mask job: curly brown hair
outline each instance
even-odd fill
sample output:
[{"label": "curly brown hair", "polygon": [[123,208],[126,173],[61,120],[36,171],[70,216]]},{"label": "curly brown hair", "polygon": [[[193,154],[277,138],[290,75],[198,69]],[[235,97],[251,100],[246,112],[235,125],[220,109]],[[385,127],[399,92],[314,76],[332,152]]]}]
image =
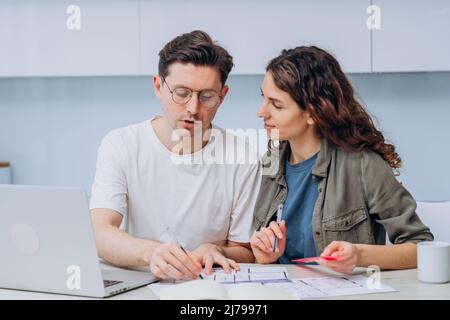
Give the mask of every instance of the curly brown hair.
[{"label": "curly brown hair", "polygon": [[279,56],[271,60],[267,66],[266,71],[270,72],[277,87],[286,92],[295,100],[301,109],[308,111],[315,122],[317,131],[320,137],[326,138],[337,146],[349,152],[361,150],[366,147],[380,155],[394,170],[401,167],[402,162],[393,144],[387,143],[381,131],[376,128],[371,117],[355,96],[352,86],[335,58],[324,50],[314,46],[301,46],[293,49],[283,50]]}]

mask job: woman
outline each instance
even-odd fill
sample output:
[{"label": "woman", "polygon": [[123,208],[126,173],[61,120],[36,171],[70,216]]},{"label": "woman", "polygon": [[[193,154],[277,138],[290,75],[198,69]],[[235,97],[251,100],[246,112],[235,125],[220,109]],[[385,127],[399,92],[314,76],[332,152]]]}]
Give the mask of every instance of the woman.
[{"label": "woman", "polygon": [[[333,262],[320,258],[319,263],[338,272],[349,273],[357,266],[377,266],[383,269],[416,268],[416,242],[433,239],[431,232],[420,220],[415,211],[416,203],[410,194],[396,179],[393,171],[401,167],[401,160],[393,145],[386,142],[382,133],[376,129],[371,118],[355,97],[353,89],[338,63],[330,54],[317,47],[298,47],[290,50],[283,50],[281,55],[269,62],[261,89],[264,100],[257,115],[264,119],[264,125],[271,139],[281,141],[276,149],[269,140],[269,150],[262,163],[275,162],[277,168],[276,173],[264,175],[255,211],[254,223],[257,231],[251,239],[251,245],[257,263],[290,263],[294,259],[319,255],[337,257]],[[281,224],[274,221],[279,204],[284,204]],[[386,231],[393,245],[385,245]],[[274,249],[275,236],[278,241]]]}]

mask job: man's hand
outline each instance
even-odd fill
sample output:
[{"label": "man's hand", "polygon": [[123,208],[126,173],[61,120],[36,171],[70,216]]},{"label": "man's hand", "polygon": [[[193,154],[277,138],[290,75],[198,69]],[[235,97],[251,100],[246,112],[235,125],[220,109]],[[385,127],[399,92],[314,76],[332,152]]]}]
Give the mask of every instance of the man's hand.
[{"label": "man's hand", "polygon": [[[256,259],[256,263],[260,263],[264,264],[273,263],[279,259],[283,254],[285,250],[286,244],[286,231],[285,221],[283,220],[278,224],[274,221],[271,222],[268,228],[262,228],[252,236],[251,243],[251,247],[254,255]],[[273,252],[275,237],[277,237],[277,246],[275,252]]]},{"label": "man's hand", "polygon": [[238,264],[233,260],[226,257],[224,253],[224,249],[220,246],[211,243],[207,243],[201,245],[191,253],[197,258],[205,268],[205,274],[210,275],[214,264],[218,264],[224,269],[225,273],[230,273],[231,269],[238,271],[241,269]]},{"label": "man's hand", "polygon": [[319,264],[329,268],[337,272],[348,274],[352,272],[354,268],[358,265],[359,257],[359,252],[355,244],[343,241],[334,241],[325,248],[321,256],[332,256],[337,258],[337,260],[329,260],[319,259]]},{"label": "man's hand", "polygon": [[150,260],[150,271],[157,277],[163,279],[181,279],[188,277],[196,279],[201,272],[202,266],[190,252],[186,252],[175,243],[160,243],[153,251]]}]

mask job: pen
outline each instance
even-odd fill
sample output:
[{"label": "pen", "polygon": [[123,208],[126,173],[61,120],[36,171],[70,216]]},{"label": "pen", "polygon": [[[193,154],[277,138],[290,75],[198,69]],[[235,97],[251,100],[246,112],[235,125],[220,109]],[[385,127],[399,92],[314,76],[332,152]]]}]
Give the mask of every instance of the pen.
[{"label": "pen", "polygon": [[337,257],[333,256],[319,256],[315,257],[311,257],[299,259],[291,260],[292,262],[299,263],[306,263],[315,262],[319,260],[320,259],[322,259],[330,261],[337,261],[338,259]]},{"label": "pen", "polygon": [[[184,248],[180,245],[180,247],[186,255],[192,259],[193,260],[191,257]],[[200,273],[199,275],[199,278],[202,279],[203,279],[203,277]]]},{"label": "pen", "polygon": [[[278,225],[281,221],[283,207],[283,204],[280,204],[278,207],[277,211],[276,222]],[[277,245],[277,236],[275,236],[275,238],[273,248],[273,252],[275,252]]]}]

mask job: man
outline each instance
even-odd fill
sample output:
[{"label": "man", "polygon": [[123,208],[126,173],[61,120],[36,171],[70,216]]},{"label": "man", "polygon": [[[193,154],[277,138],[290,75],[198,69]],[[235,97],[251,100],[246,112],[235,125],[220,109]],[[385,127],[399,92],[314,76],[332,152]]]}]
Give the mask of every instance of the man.
[{"label": "man", "polygon": [[[232,138],[240,158],[248,145],[211,123],[229,88],[225,83],[233,65],[232,58],[225,49],[214,43],[207,33],[200,31],[194,31],[177,37],[165,45],[159,54],[159,74],[152,77],[154,90],[163,107],[163,115],[141,123],[114,130],[107,134],[99,147],[95,179],[90,206],[99,256],[113,264],[124,267],[149,265],[152,273],[161,278],[180,279],[186,277],[197,278],[203,266],[207,274],[211,273],[214,264],[220,265],[227,273],[232,269],[239,269],[237,262],[253,262],[254,258],[250,249],[249,240],[253,233],[252,224],[253,212],[260,181],[258,161],[228,161],[231,153],[220,137]],[[206,158],[211,160],[212,154],[224,156],[218,161],[205,163]],[[127,231],[120,228],[123,221]]]}]

